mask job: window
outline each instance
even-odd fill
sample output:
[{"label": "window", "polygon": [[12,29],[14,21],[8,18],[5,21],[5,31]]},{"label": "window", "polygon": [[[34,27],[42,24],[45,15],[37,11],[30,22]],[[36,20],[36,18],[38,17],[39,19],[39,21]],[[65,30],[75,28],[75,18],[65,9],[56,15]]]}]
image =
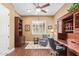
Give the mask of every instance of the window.
[{"label": "window", "polygon": [[46,21],[44,20],[33,20],[32,23],[32,34],[46,34]]}]

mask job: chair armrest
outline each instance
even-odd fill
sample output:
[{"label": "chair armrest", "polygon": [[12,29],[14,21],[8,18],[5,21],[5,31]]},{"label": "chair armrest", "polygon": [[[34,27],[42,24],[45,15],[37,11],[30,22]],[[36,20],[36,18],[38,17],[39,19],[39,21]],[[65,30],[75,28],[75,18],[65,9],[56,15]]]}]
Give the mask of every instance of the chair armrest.
[{"label": "chair armrest", "polygon": [[57,44],[56,49],[60,49],[65,50],[65,47],[61,46],[58,46]]},{"label": "chair armrest", "polygon": [[61,44],[55,43],[55,45],[60,46],[64,46]]}]

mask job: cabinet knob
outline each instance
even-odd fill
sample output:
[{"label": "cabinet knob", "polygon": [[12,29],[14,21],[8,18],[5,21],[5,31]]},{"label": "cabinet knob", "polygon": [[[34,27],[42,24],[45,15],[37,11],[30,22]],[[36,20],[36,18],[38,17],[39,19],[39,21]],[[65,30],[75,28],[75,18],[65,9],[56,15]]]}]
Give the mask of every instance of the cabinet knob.
[{"label": "cabinet knob", "polygon": [[10,37],[9,35],[8,38]]}]

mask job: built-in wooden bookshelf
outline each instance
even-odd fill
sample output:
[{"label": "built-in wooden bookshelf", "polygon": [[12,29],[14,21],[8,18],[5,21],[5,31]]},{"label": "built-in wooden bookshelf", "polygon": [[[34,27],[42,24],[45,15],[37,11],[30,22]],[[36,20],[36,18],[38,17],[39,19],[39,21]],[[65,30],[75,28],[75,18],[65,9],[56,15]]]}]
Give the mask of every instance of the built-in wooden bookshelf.
[{"label": "built-in wooden bookshelf", "polygon": [[[58,32],[62,31],[64,33],[79,33],[79,9],[78,9],[74,11],[66,14],[58,19],[58,28],[62,28],[57,30],[59,31]],[[61,24],[61,25],[60,26],[60,24]]]},{"label": "built-in wooden bookshelf", "polygon": [[[77,47],[79,47],[77,43],[79,43],[79,9],[77,9],[73,11],[64,15],[64,16],[61,17],[58,19],[57,24],[58,24],[58,39],[59,41],[63,40],[63,42],[65,41],[66,42],[66,45],[67,47],[70,48],[70,51],[71,51],[71,49],[73,49],[73,51],[72,51],[74,53],[73,51],[75,51],[75,53],[76,55],[79,55],[78,51],[79,51],[79,48],[78,49],[76,49]],[[73,42],[75,42],[74,44]],[[63,44],[65,44],[64,42]],[[72,41],[74,41],[72,42]],[[75,47],[76,47],[76,48]],[[76,49],[76,50],[75,49]]]},{"label": "built-in wooden bookshelf", "polygon": [[15,17],[15,47],[20,47],[24,44],[25,44],[24,36],[22,34],[22,19],[19,17]]},{"label": "built-in wooden bookshelf", "polygon": [[69,32],[72,33],[73,31],[73,19],[71,17],[70,19],[66,19],[62,22],[64,22],[64,32],[69,33]]}]

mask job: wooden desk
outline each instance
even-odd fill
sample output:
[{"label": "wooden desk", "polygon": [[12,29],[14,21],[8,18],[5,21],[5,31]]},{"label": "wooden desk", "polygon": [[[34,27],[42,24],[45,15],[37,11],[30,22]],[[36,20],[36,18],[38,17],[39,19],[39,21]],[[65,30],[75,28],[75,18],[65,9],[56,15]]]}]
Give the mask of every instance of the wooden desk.
[{"label": "wooden desk", "polygon": [[54,40],[57,42],[65,46],[67,46],[67,42],[63,40]]},{"label": "wooden desk", "polygon": [[54,40],[57,42],[65,46],[73,52],[74,54],[79,55],[79,43],[71,41],[58,40]]}]

